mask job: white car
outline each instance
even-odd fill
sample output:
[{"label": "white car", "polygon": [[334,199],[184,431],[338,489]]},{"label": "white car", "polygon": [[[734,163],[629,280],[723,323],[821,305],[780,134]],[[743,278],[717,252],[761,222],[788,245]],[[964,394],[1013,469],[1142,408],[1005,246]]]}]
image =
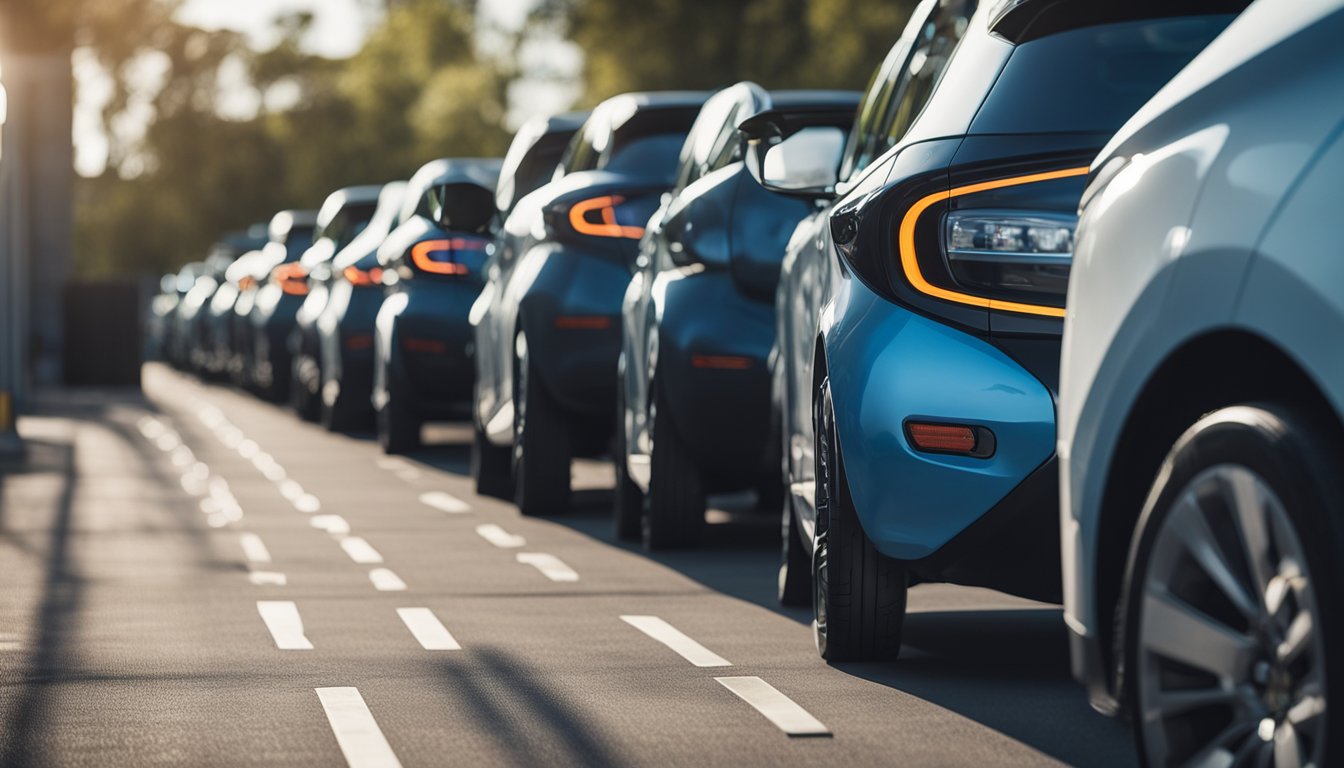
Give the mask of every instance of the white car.
[{"label": "white car", "polygon": [[1094,707],[1132,719],[1143,760],[1149,765],[1254,766],[1339,765],[1344,759],[1344,451],[1344,258],[1337,219],[1344,207],[1344,2],[1262,0],[1252,6],[1121,129],[1097,159],[1082,204],[1067,304],[1058,417],[1065,608],[1076,676],[1088,684]]}]

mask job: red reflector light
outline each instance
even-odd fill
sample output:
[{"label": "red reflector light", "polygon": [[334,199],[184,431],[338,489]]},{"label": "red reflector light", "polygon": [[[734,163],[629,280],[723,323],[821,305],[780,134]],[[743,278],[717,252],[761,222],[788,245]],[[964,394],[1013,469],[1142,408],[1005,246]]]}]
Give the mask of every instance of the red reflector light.
[{"label": "red reflector light", "polygon": [[972,427],[956,425],[921,423],[907,423],[907,432],[912,444],[919,450],[966,454],[971,455],[976,452],[977,439],[976,430]]},{"label": "red reflector light", "polygon": [[708,355],[694,354],[692,358],[692,366],[696,368],[730,370],[748,370],[751,366],[751,359],[743,356],[715,355]]},{"label": "red reflector light", "polygon": [[612,318],[605,316],[560,316],[555,319],[555,327],[559,329],[571,329],[600,330],[609,328],[612,324]]},{"label": "red reflector light", "polygon": [[374,337],[370,334],[360,334],[346,337],[344,344],[345,348],[351,350],[362,350],[371,348],[374,343]]},{"label": "red reflector light", "polygon": [[403,337],[402,342],[403,347],[409,351],[425,353],[440,354],[447,352],[448,347],[446,343],[437,340],[409,337]]}]

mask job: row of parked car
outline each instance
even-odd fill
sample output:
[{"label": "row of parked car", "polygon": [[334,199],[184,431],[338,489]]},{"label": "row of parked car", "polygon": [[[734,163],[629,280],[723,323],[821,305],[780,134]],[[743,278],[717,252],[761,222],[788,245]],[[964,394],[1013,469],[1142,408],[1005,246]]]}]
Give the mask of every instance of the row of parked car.
[{"label": "row of parked car", "polygon": [[1344,170],[1344,10],[1338,0],[1178,0],[1099,3],[1080,0],[923,0],[865,91],[770,91],[747,81],[716,92],[625,93],[592,110],[527,123],[503,160],[437,159],[406,182],[336,191],[318,211],[277,213],[264,246],[238,238],[168,279],[156,306],[174,362],[238,381],[338,430],[373,421],[389,453],[415,449],[425,420],[469,419],[475,430],[471,465],[479,492],[514,499],[524,515],[562,514],[569,505],[572,458],[610,456],[615,464],[614,531],[651,549],[695,546],[712,496],[751,491],[760,512],[782,519],[781,601],[813,607],[816,647],[828,661],[891,659],[899,653],[907,589],[922,582],[956,582],[1064,604],[1075,670],[1099,710],[1130,717],[1149,764],[1328,766],[1344,727],[1344,689],[1344,644],[1344,464],[1344,255],[1334,234]]}]

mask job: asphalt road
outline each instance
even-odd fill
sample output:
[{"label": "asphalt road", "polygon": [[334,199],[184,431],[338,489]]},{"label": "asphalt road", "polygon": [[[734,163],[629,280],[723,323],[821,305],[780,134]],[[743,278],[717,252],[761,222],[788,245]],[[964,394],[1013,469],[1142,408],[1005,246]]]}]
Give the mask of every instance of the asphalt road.
[{"label": "asphalt road", "polygon": [[738,513],[715,513],[704,551],[653,556],[613,540],[608,510],[611,469],[597,462],[575,465],[579,510],[559,520],[523,519],[510,504],[472,494],[464,429],[431,429],[435,444],[409,459],[385,459],[371,439],[329,434],[275,406],[150,365],[143,398],[99,393],[52,396],[21,426],[30,446],[30,461],[0,477],[0,765],[453,765],[1131,765],[1135,759],[1125,728],[1092,713],[1069,675],[1060,610],[975,589],[930,585],[912,589],[905,647],[897,663],[826,665],[813,651],[807,613],[780,609],[774,601],[778,523]]}]

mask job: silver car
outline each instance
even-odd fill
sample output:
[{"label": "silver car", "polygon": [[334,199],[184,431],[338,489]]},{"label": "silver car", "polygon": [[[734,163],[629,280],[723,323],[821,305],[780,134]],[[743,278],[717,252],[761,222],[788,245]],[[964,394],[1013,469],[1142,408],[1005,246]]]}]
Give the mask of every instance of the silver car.
[{"label": "silver car", "polygon": [[1064,594],[1076,676],[1088,683],[1094,707],[1132,719],[1143,759],[1151,765],[1338,765],[1344,758],[1344,355],[1344,253],[1338,237],[1344,175],[1344,2],[1260,0],[1127,123],[1096,160],[1082,205],[1067,305],[1058,418]]}]

